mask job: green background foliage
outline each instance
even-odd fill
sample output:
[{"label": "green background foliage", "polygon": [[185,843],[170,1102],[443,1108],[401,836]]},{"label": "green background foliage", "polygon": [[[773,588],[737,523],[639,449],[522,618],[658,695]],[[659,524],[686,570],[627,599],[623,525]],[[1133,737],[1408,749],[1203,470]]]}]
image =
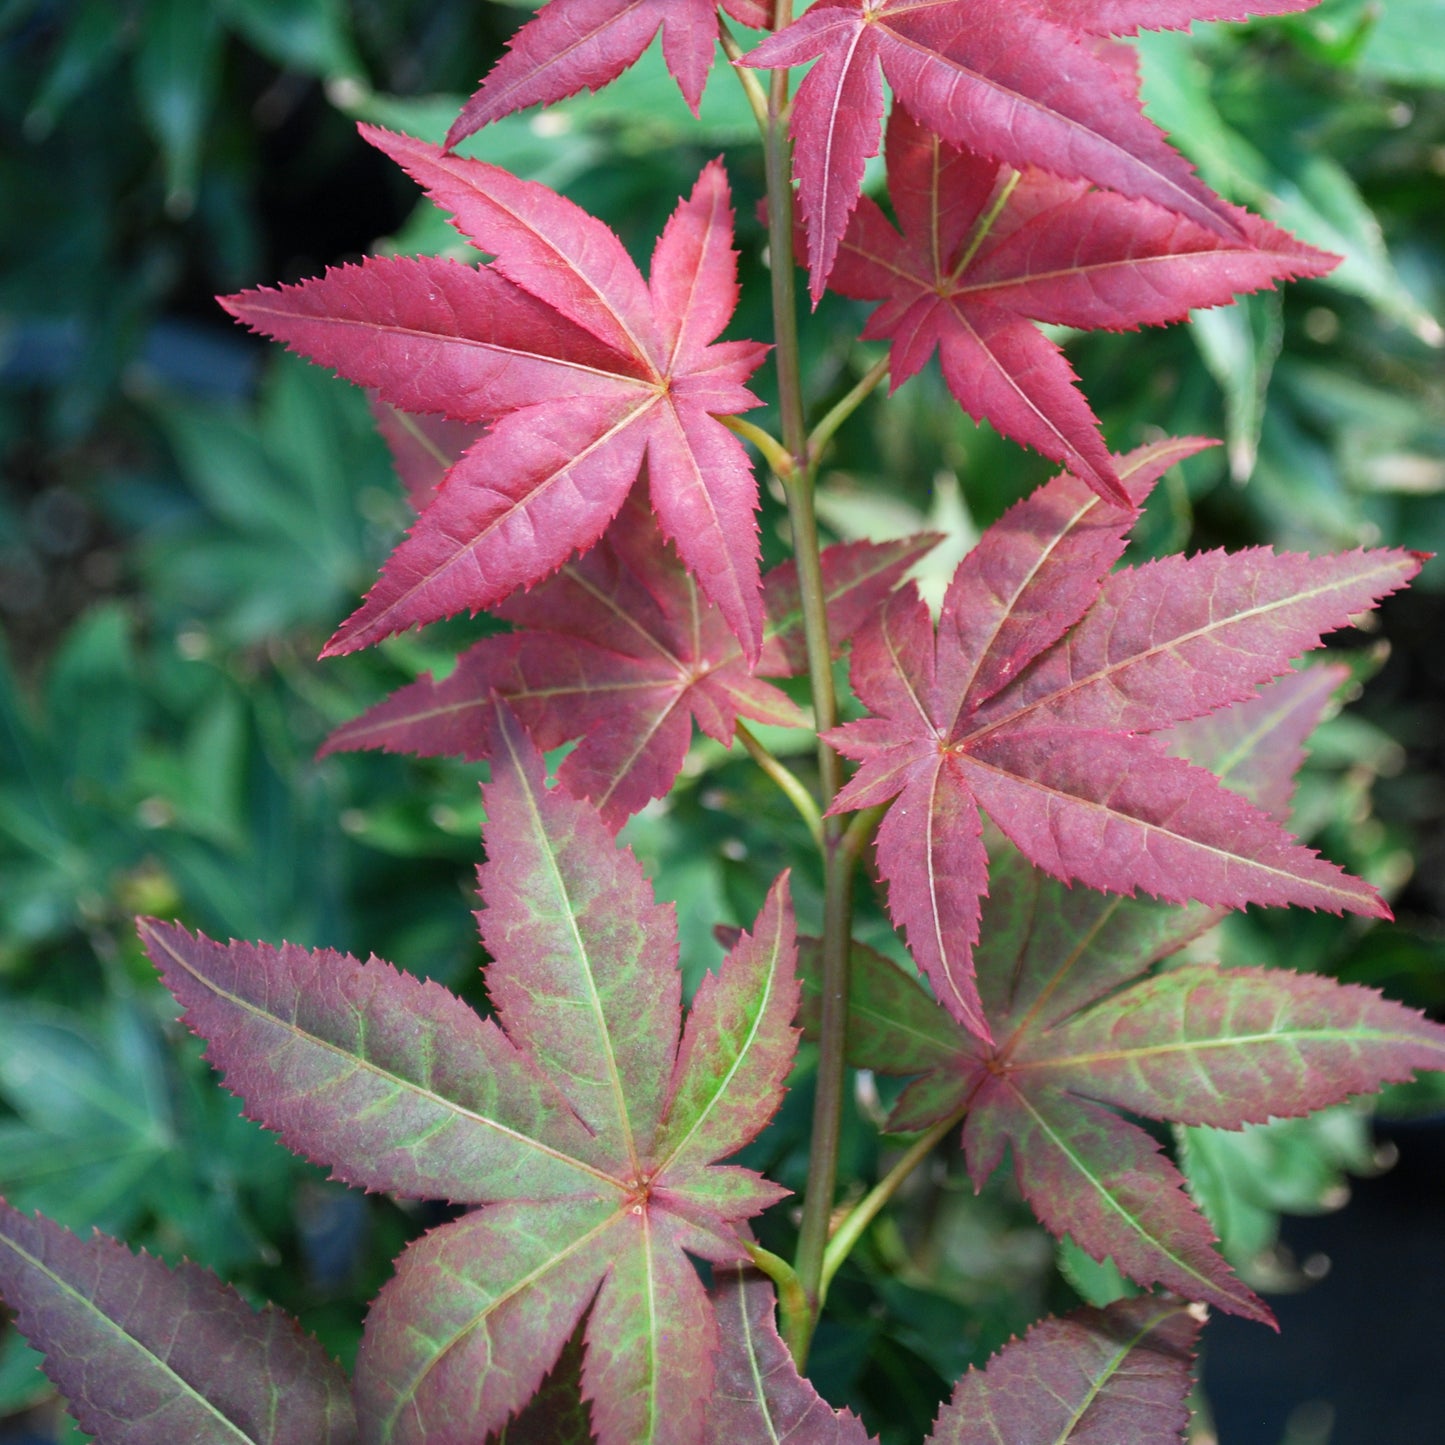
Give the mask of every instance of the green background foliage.
[{"label": "green background foliage", "polygon": [[[96,1225],[172,1259],[185,1255],[293,1311],[346,1361],[391,1255],[433,1218],[424,1209],[353,1193],[287,1154],[218,1091],[135,944],[131,915],[160,912],[212,934],[375,951],[483,1002],[469,896],[480,815],[474,767],[359,755],[313,761],[324,735],[395,685],[445,661],[476,625],[454,622],[324,666],[313,660],[406,523],[405,505],[359,392],[237,333],[208,299],[214,292],[303,275],[368,249],[456,251],[459,238],[354,135],[361,118],[438,140],[519,16],[459,0],[8,0],[0,5],[0,713],[0,1194],[80,1230]],[[1315,11],[1266,24],[1145,37],[1140,46],[1149,108],[1216,189],[1350,259],[1336,274],[1147,335],[1079,337],[1069,351],[1117,451],[1168,432],[1226,439],[1161,483],[1135,542],[1139,555],[1261,542],[1316,551],[1383,542],[1445,552],[1445,232],[1445,3],[1439,0],[1327,0]],[[1217,942],[1226,962],[1307,966],[1445,1012],[1445,565],[1436,560],[1347,651],[1364,702],[1323,726],[1297,802],[1299,832],[1395,899],[1398,923],[1370,928],[1297,912],[1232,917]],[[920,1439],[948,1382],[1047,1309],[1116,1297],[1120,1281],[1044,1234],[1001,1180],[976,1199],[953,1158],[911,1186],[836,1280],[811,1367],[822,1390],[859,1408],[887,1442]],[[462,148],[565,191],[641,249],[705,159],[722,152],[736,189],[745,292],[733,335],[766,335],[760,154],[739,88],[715,72],[697,125],[654,54],[603,92],[492,126]],[[887,400],[876,394],[834,442],[818,507],[835,537],[887,536],[928,526],[951,533],[925,573],[939,587],[968,541],[1049,469],[960,415],[930,370]],[[663,897],[678,901],[689,989],[720,954],[712,925],[752,919],[777,869],[808,854],[795,816],[745,759],[699,741],[676,792],[626,831]],[[1236,1267],[1261,1289],[1302,1282],[1277,1245],[1278,1213],[1326,1210],[1379,1161],[1365,1116],[1345,1110],[1230,1137],[1193,1129],[1177,1150]],[[880,354],[857,340],[859,310],[830,295],[803,333],[812,408],[837,400]],[[0,1418],[29,1414],[38,1438],[75,1439],[14,1333],[0,1332]],[[810,1102],[805,1063],[780,1116],[745,1159],[795,1190],[804,1182]],[[861,1077],[844,1131],[844,1177],[870,1181],[898,1146],[877,1132],[895,1086]],[[1425,1085],[1390,1092],[1387,1111],[1439,1111],[1445,1101]],[[859,936],[891,947],[881,909],[864,901]],[[801,918],[815,915],[821,879],[793,878]],[[783,555],[776,498],[764,516],[764,552]]]}]

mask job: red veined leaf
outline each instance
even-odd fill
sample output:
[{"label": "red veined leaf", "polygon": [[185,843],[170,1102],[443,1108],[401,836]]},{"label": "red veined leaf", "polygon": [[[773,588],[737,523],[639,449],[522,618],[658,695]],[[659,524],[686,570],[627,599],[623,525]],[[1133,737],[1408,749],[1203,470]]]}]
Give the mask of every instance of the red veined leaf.
[{"label": "red veined leaf", "polygon": [[[534,104],[550,104],[586,89],[595,91],[615,79],[638,59],[661,27],[664,60],[696,117],[718,38],[717,0],[550,0],[509,42],[508,49],[464,107],[445,140],[448,149],[492,121]],[[761,0],[722,0],[727,13],[741,23],[756,28],[768,24],[771,13]]]},{"label": "red veined leaf", "polygon": [[[916,590],[902,588],[854,641],[853,686],[872,716],[833,730],[830,741],[863,765],[833,805],[837,811],[896,800],[878,831],[878,865],[889,886],[889,908],[939,997],[961,1023],[988,1038],[973,979],[972,952],[987,875],[977,815],[981,807],[1032,862],[1059,878],[1127,894],[1141,889],[1168,901],[1234,908],[1255,901],[1388,915],[1375,891],[1292,841],[1273,818],[1133,728],[1160,728],[1245,698],[1328,631],[1410,580],[1420,564],[1415,554],[1386,550],[1316,560],[1256,552],[1170,560],[1103,577],[1099,574],[1128,522],[1129,514],[1089,498],[1082,482],[1064,475],[1006,513],[962,562],[946,597],[936,636]],[[1132,502],[1142,501],[1153,472],[1131,481],[1126,462],[1119,468]],[[1060,591],[1070,602],[1051,616],[1045,600]],[[1090,587],[1099,597],[1068,632]],[[1079,528],[1103,530],[1093,542],[1074,536]],[[1149,605],[1126,616],[1126,599]]]},{"label": "red veined leaf", "polygon": [[600,1445],[697,1445],[712,1376],[717,1324],[688,1253],[720,1264],[745,1259],[746,1220],[784,1193],[749,1170],[713,1162],[752,1139],[775,1110],[795,1046],[794,931],[783,878],[697,999],[682,1036],[674,910],[656,904],[634,857],[616,847],[596,810],[547,782],[541,759],[514,716],[501,707],[492,714],[481,932],[492,959],[485,976],[500,1022],[483,1021],[439,986],[410,979],[380,961],[246,944],[216,945],[172,925],[143,924],[145,942],[250,1113],[283,1131],[289,1143],[360,1185],[481,1205],[409,1247],[369,1316],[358,1361],[355,1392],[372,1440],[457,1445],[486,1437],[525,1404],[586,1315],[582,1387]]},{"label": "red veined leaf", "polygon": [[174,1268],[98,1233],[85,1241],[41,1216],[29,1217],[0,1199],[0,1295],[15,1312],[18,1328],[45,1357],[45,1369],[83,1429],[110,1445],[152,1445],[159,1440],[200,1440],[250,1445],[353,1445],[359,1437],[348,1385],[340,1369],[295,1320],[273,1305],[258,1312],[208,1271],[186,1261]]},{"label": "red veined leaf", "polygon": [[[748,668],[737,640],[661,536],[644,502],[635,493],[599,544],[530,592],[511,597],[493,611],[519,630],[474,644],[442,682],[424,677],[336,731],[322,752],[365,747],[485,757],[488,738],[483,724],[493,693],[505,697],[544,749],[581,737],[560,768],[558,777],[573,793],[590,798],[613,827],[670,788],[683,764],[694,721],[712,738],[727,744],[739,716],[781,726],[806,727],[807,715],[762,677],[790,675],[806,668],[800,595],[791,562],[764,578],[763,650],[756,674]],[[857,543],[825,549],[821,564],[832,641],[839,649],[934,539],[923,537],[889,544]]]},{"label": "red veined leaf", "polygon": [[450,156],[422,142],[365,126],[362,133],[406,168],[495,261],[477,269],[435,259],[379,258],[295,286],[244,292],[223,301],[236,317],[357,381],[397,408],[491,426],[454,464],[361,607],[328,644],[327,653],[349,652],[414,625],[488,607],[555,571],[574,550],[590,548],[619,509],[645,461],[659,523],[753,661],[761,645],[755,482],[743,446],[716,418],[757,404],[744,383],[764,354],[754,343],[716,343],[737,295],[728,186],[718,162],[705,167],[690,197],[681,202],[657,243],[650,289],[609,228],[554,193],[485,163]]},{"label": "red veined leaf", "polygon": [[1034,166],[1156,203],[1224,237],[1236,235],[1236,219],[1145,117],[1137,98],[1119,85],[1115,68],[1072,31],[1025,4],[979,4],[974,0],[820,0],[789,26],[751,52],[743,63],[765,69],[817,61],[798,87],[790,129],[795,141],[795,173],[809,238],[810,287],[815,302],[822,294],[849,216],[856,205],[864,164],[878,149],[883,103],[880,69],[903,106],[943,139],[1015,168]]},{"label": "red veined leaf", "polygon": [[1187,1399],[1201,1314],[1175,1299],[1144,1297],[1115,1302],[1102,1311],[1088,1308],[1038,1322],[1022,1339],[1010,1342],[980,1371],[970,1368],[941,1412],[926,1445],[1170,1445],[1181,1445],[1189,1419]]},{"label": "red veined leaf", "polygon": [[872,200],[862,200],[842,242],[831,286],[847,296],[881,301],[863,335],[891,341],[890,380],[894,388],[919,369],[936,349],[948,387],[964,410],[1074,471],[1110,501],[1126,500],[1095,421],[1061,349],[1035,328],[1034,321],[1111,331],[1181,320],[1192,310],[1230,303],[1235,296],[1293,277],[1322,275],[1338,261],[1243,211],[1230,208],[1237,234],[1229,238],[1145,201],[1061,181],[1034,166],[1019,172],[940,140],[898,107],[889,122],[887,147],[889,187],[902,236]]},{"label": "red veined leaf", "polygon": [[[868,1066],[929,1069],[905,1090],[888,1122],[890,1130],[919,1131],[965,1110],[964,1143],[970,1174],[980,1186],[1010,1149],[1021,1189],[1047,1228],[1070,1236],[1095,1259],[1110,1257],[1127,1275],[1263,1320],[1269,1313],[1230,1273],[1174,1169],[1149,1136],[1105,1106],[1149,1117],[1237,1128],[1271,1113],[1289,1117],[1320,1109],[1425,1068],[1445,1068],[1445,1029],[1366,989],[1287,971],[1183,966],[1148,977],[1149,969],[1207,928],[1215,913],[1065,887],[1007,849],[993,864],[976,955],[978,992],[994,1034],[989,1045],[956,1029],[950,1056],[948,1028],[919,1022],[922,996],[904,999],[910,980],[887,962],[862,954],[850,1006],[849,1043]],[[1269,771],[1298,764],[1302,742],[1339,680],[1340,669],[1330,667],[1288,675],[1211,719],[1208,728],[1182,727],[1197,756],[1254,797],[1281,811],[1289,792]]]}]

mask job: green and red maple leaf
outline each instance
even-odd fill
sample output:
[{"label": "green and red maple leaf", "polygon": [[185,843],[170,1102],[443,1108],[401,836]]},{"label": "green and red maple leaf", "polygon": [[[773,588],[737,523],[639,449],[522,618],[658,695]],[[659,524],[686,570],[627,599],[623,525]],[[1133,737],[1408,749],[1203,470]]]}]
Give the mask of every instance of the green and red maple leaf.
[{"label": "green and red maple leaf", "polygon": [[698,1440],[718,1338],[712,1310],[689,1253],[721,1265],[746,1259],[746,1220],[785,1193],[748,1170],[716,1163],[752,1139],[776,1110],[795,1046],[792,920],[783,879],[774,886],[755,926],[699,990],[682,1029],[674,910],[655,904],[635,858],[616,847],[596,811],[546,782],[540,758],[512,716],[494,713],[493,780],[485,789],[489,859],[479,872],[488,987],[498,1020],[484,1020],[440,986],[326,950],[214,943],[171,924],[143,923],[144,943],[231,1087],[295,1151],[331,1165],[337,1176],[369,1189],[482,1206],[412,1244],[369,1314],[354,1381],[368,1440],[470,1445],[524,1406],[585,1315],[583,1386],[601,1445]]},{"label": "green and red maple leaf", "polygon": [[298,285],[238,293],[223,302],[237,318],[367,387],[397,409],[489,425],[484,435],[455,463],[361,607],[332,638],[327,653],[349,652],[419,623],[490,607],[555,571],[574,550],[590,548],[620,508],[645,462],[656,516],[752,660],[761,646],[755,479],[741,443],[716,419],[758,404],[744,384],[767,350],[757,343],[716,341],[736,306],[737,288],[729,191],[720,164],[711,162],[660,237],[645,281],[613,231],[546,187],[406,137],[363,126],[363,134],[415,176],[472,242],[496,258],[477,268],[435,258],[375,257]]}]

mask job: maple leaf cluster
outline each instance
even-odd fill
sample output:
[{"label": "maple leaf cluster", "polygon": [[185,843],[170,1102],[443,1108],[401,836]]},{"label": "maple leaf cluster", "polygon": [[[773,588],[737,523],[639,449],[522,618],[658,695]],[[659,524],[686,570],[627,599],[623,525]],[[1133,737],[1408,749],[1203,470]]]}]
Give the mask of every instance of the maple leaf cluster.
[{"label": "maple leaf cluster", "polygon": [[[454,1445],[491,1439],[680,1445],[786,1438],[804,1445],[865,1445],[864,1424],[818,1398],[778,1336],[749,1221],[787,1192],[728,1159],[765,1129],[781,1101],[799,1030],[818,1026],[817,943],[796,944],[785,875],[684,1013],[675,926],[616,831],[679,776],[695,726],[726,745],[745,721],[807,729],[809,712],[776,682],[809,670],[804,585],[793,562],[760,575],[756,480],[731,418],[759,404],[747,386],[768,348],[724,337],[739,298],[731,193],[721,162],[709,162],[663,228],[645,277],[611,229],[557,193],[450,148],[494,119],[613,81],[654,40],[695,113],[720,39],[776,23],[759,1],[552,0],[527,21],[439,147],[366,125],[362,133],[420,183],[485,260],[374,257],[306,282],[224,298],[236,318],[368,388],[417,519],[326,653],[345,653],[466,610],[509,625],[337,730],[324,750],[370,747],[490,759],[479,917],[492,1017],[377,958],[211,939],[153,919],[140,923],[144,945],[247,1113],[355,1186],[469,1207],[407,1248],[369,1315],[352,1380],[275,1309],[258,1314],[202,1270],[166,1266],[0,1205],[0,1285],[85,1427],[105,1437]],[[790,111],[809,290],[875,303],[863,337],[887,342],[895,388],[936,355],[957,404],[1066,468],[992,525],[955,571],[936,621],[905,574],[936,538],[830,546],[815,561],[833,657],[847,649],[856,713],[823,736],[856,770],[827,806],[831,816],[877,809],[875,870],[916,972],[854,944],[846,1047],[854,1065],[911,1077],[887,1124],[900,1133],[960,1127],[968,1170],[979,1186],[1010,1152],[1020,1188],[1046,1227],[1158,1294],[1045,1321],[957,1383],[928,1444],[1179,1441],[1201,1302],[1268,1322],[1269,1310],[1227,1267],[1172,1162],[1123,1114],[1225,1128],[1306,1113],[1445,1062],[1445,1030],[1368,990],[1288,972],[1179,962],[1175,955],[1226,910],[1262,902],[1388,917],[1383,899],[1287,832],[1292,779],[1340,672],[1291,662],[1414,576],[1420,557],[1388,547],[1316,559],[1256,549],[1120,566],[1129,530],[1161,474],[1208,443],[1188,437],[1112,454],[1060,347],[1039,325],[1116,329],[1161,324],[1335,262],[1210,192],[1144,114],[1127,34],[1302,10],[1309,0],[820,0],[738,60],[743,71],[810,64]],[[866,161],[886,146],[887,203],[860,194]],[[552,786],[538,751],[572,743]]]}]

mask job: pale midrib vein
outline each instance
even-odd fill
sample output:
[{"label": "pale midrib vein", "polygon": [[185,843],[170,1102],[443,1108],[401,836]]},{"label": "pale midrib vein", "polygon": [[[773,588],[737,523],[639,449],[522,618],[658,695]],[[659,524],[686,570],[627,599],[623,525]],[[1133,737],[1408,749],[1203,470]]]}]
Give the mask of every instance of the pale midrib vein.
[{"label": "pale midrib vein", "polygon": [[523,497],[514,501],[489,521],[462,546],[453,551],[436,567],[418,579],[369,622],[366,632],[370,633],[385,620],[406,607],[414,596],[435,583],[438,578],[459,564],[460,558],[473,556],[482,541],[519,512],[524,512],[543,494],[572,472],[583,462],[593,457],[629,427],[640,421],[658,398],[653,394],[625,413],[594,440],[545,476],[539,478]]},{"label": "pale midrib vein", "polygon": [[739,1283],[738,1292],[738,1311],[745,1352],[753,1385],[754,1396],[758,1406],[758,1413],[767,1429],[769,1445],[781,1445],[781,1439],[775,1426],[774,1413],[767,1396],[765,1380],[760,1371],[759,1351],[754,1341],[753,1324]]},{"label": "pale midrib vein", "polygon": [[1020,598],[1042,569],[1099,501],[1098,496],[1091,496],[1089,500],[1082,504],[1040,551],[1025,576],[1021,578],[1008,599],[1000,599],[1000,614],[987,639],[978,649],[975,660],[967,678],[959,689],[959,699],[949,730],[950,737],[964,706],[968,693],[976,681],[979,669],[1005,627],[1012,619]]},{"label": "pale midrib vein", "polygon": [[257,1445],[255,1437],[245,1432],[163,1359],[96,1303],[9,1236],[0,1237],[0,1247],[8,1248],[65,1294],[73,1298],[111,1328],[117,1337],[154,1362],[155,1367],[175,1381],[179,1391],[198,1402],[238,1439],[250,1445]]},{"label": "pale midrib vein", "polygon": [[1014,1096],[1047,1139],[1078,1171],[1108,1208],[1137,1236],[1144,1240],[1187,1274],[1201,1283],[1209,1295],[1216,1298],[1225,1293],[1218,1285],[1168,1247],[1162,1239],[1148,1233],[1142,1222],[1130,1214],[1084,1160],[1051,1125],[1022,1090],[1013,1089]]},{"label": "pale midrib vein", "polygon": [[485,1306],[452,1331],[444,1344],[429,1355],[422,1366],[403,1387],[398,1389],[393,1406],[384,1423],[389,1427],[395,1423],[430,1374],[458,1343],[477,1329],[495,1311],[587,1246],[598,1236],[613,1225],[621,1212],[620,1208],[615,1212],[489,1300]]},{"label": "pale midrib vein", "polygon": [[[1210,214],[1210,208],[1177,181],[1160,171],[1155,163],[1146,160],[1091,126],[1021,91],[1012,89],[985,73],[971,68],[955,58],[917,42],[887,24],[885,28],[896,43],[928,60],[944,64],[953,72],[1004,98],[1012,105],[1019,105],[1050,118],[1071,132],[1103,145],[1131,166],[1136,166],[1187,201],[1184,213],[1190,220],[1194,209]],[[903,13],[903,7],[897,7],[890,16]],[[931,5],[919,5],[909,9],[928,9]]]},{"label": "pale midrib vein", "polygon": [[1114,1354],[1099,1366],[1096,1374],[1088,1383],[1083,1397],[1060,1432],[1055,1438],[1054,1445],[1066,1445],[1071,1440],[1074,1430],[1108,1383],[1120,1369],[1129,1355],[1158,1325],[1165,1316],[1161,1315],[1142,1328],[1128,1342],[1121,1342]]},{"label": "pale midrib vein", "polygon": [[653,389],[655,384],[645,378],[631,377],[619,372],[585,364],[570,359],[551,356],[455,333],[429,330],[411,326],[330,315],[300,315],[295,310],[248,304],[244,310],[248,323],[251,316],[274,317],[287,324],[300,320],[340,328],[358,329],[370,333],[380,332],[390,336],[410,337],[451,346],[463,346],[597,377],[615,383]]},{"label": "pale midrib vein", "polygon": [[[1030,287],[1035,284],[1086,277],[1095,273],[1123,269],[1135,271],[1151,266],[1219,257],[1253,258],[1257,253],[1272,257],[1275,253],[1259,253],[1240,247],[1223,246],[1212,250],[1176,251],[1082,263],[1023,273],[957,286],[950,292],[953,296],[963,298],[982,292]],[[1181,315],[1189,308],[1180,307]]]},{"label": "pale midrib vein", "polygon": [[659,1168],[657,1173],[662,1173],[674,1163],[716,1108],[720,1100],[726,1096],[730,1085],[742,1067],[760,1031],[775,989],[783,926],[780,916],[775,926],[769,954],[771,961],[767,975],[767,986],[762,1000],[754,1015],[747,1033],[733,1061],[724,1074],[714,1081],[714,1086],[702,1110]]},{"label": "pale midrib vein", "polygon": [[[568,888],[549,838],[532,790],[524,781],[522,790],[542,857],[553,882],[571,938],[604,1058],[608,1082],[627,1158],[635,1176],[639,1168],[639,1159],[627,1103],[628,1096],[619,1071],[610,1030],[590,965],[590,957],[578,927]],[[510,741],[508,746],[514,771],[519,778],[525,780],[528,774]]]},{"label": "pale midrib vein", "polygon": [[966,739],[973,742],[1044,708],[1054,708],[1085,688],[1098,686],[1136,666],[1172,652],[1200,639],[1208,640],[1232,627],[1266,616],[1270,613],[1312,601],[1344,586],[1366,585],[1397,570],[1398,562],[1393,563],[1341,580],[1322,581],[1318,586],[1294,592],[1208,622],[1103,666],[1079,678],[1072,678],[1068,684],[1025,704],[1006,716],[991,721]]},{"label": "pale midrib vein", "polygon": [[603,793],[592,801],[599,810],[605,809],[617,789],[667,719],[681,706],[684,689],[668,699],[667,706],[656,713],[647,727],[639,730],[634,739],[634,745],[626,757],[613,771],[613,778]]},{"label": "pale midrib vein", "polygon": [[1244,1048],[1274,1043],[1287,1044],[1317,1042],[1325,1043],[1342,1042],[1361,1047],[1392,1047],[1418,1045],[1425,1042],[1411,1035],[1375,1030],[1364,1032],[1346,1027],[1313,1028],[1297,1026],[1282,1030],[1236,1034],[1215,1038],[1173,1041],[1150,1045],[1096,1050],[1092,1052],[1050,1054],[1019,1063],[1019,1069],[1061,1069],[1100,1063],[1120,1063],[1216,1050]]},{"label": "pale midrib vein", "polygon": [[[492,195],[481,192],[484,202],[506,216],[545,249],[548,261],[554,265],[558,263],[581,284],[627,339],[632,347],[634,358],[643,362],[656,373],[657,368],[648,348],[641,343],[628,322],[594,280],[580,269],[572,257],[562,250],[559,244],[541,230],[530,220]],[[569,315],[550,300],[549,305],[605,344],[610,344],[589,325]],[[440,168],[470,191],[476,192],[477,188],[453,167],[442,164]],[[498,270],[521,289],[533,294],[532,289],[514,280],[510,265],[500,264]],[[631,268],[646,292],[646,285],[624,252],[621,259]]]},{"label": "pale midrib vein", "polygon": [[[1055,788],[1039,780],[984,762],[970,753],[965,759],[969,765],[1063,801],[1069,807],[1094,811],[1120,823],[1173,840],[1215,857],[1232,866],[1247,869],[1297,887],[1304,886],[1341,898],[1357,900],[1366,895],[1360,891],[1326,884],[1316,879],[1304,879],[1282,867],[1277,867],[1239,853],[1233,853],[1162,825],[1110,807],[1103,803]],[[1208,905],[1208,900],[1190,899]]]},{"label": "pale midrib vein", "polygon": [[455,1117],[469,1120],[526,1146],[543,1155],[616,1188],[622,1188],[621,1181],[602,1170],[539,1140],[468,1108],[413,1081],[378,1067],[372,1061],[294,1025],[287,1026],[283,1020],[241,996],[223,988],[191,967],[166,941],[150,931],[149,936],[159,944],[181,969],[195,979],[215,997],[224,999],[242,1012],[270,1024],[282,1032],[301,1037],[317,1048],[333,1054],[387,1082],[436,1105]]}]

